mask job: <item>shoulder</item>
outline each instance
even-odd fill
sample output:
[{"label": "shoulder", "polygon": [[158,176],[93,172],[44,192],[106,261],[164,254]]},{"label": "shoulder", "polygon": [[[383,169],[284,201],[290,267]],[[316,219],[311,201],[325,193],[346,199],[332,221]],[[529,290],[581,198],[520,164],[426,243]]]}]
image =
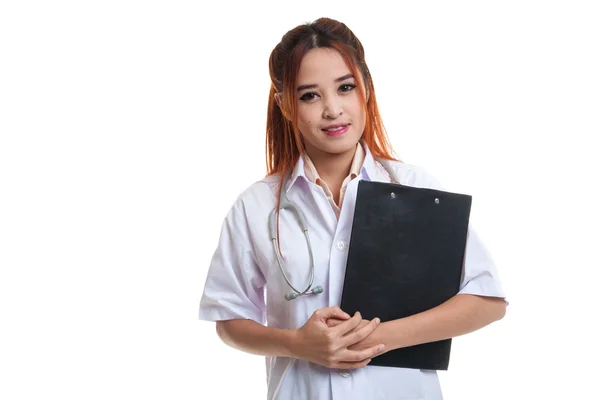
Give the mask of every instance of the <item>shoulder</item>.
[{"label": "shoulder", "polygon": [[235,200],[232,206],[232,212],[236,212],[248,216],[254,216],[257,214],[263,215],[267,209],[269,211],[275,206],[277,197],[279,191],[280,175],[272,175],[264,178],[253,183],[249,186],[242,190]]},{"label": "shoulder", "polygon": [[437,189],[443,189],[443,184],[427,170],[424,166],[408,163],[402,161],[378,160],[378,167],[386,169],[386,170],[394,173],[394,178],[398,180],[400,184],[413,187]]}]

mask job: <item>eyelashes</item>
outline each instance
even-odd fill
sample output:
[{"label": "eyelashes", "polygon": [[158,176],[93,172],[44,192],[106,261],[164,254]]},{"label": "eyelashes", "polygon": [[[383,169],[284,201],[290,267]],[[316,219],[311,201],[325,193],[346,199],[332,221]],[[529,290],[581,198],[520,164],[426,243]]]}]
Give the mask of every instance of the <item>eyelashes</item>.
[{"label": "eyelashes", "polygon": [[[350,92],[356,88],[356,86],[357,85],[348,83],[349,84],[342,84],[338,89],[338,91],[342,93],[346,93]],[[308,92],[303,94],[300,98],[301,101],[308,101],[312,100],[318,96],[319,95],[315,92]]]},{"label": "eyelashes", "polygon": [[310,92],[303,94],[300,98],[301,101],[309,101],[314,99],[317,94],[313,92]]},{"label": "eyelashes", "polygon": [[356,88],[356,85],[354,84],[344,84],[340,86],[340,89],[344,87],[348,88],[343,92],[348,92]]}]

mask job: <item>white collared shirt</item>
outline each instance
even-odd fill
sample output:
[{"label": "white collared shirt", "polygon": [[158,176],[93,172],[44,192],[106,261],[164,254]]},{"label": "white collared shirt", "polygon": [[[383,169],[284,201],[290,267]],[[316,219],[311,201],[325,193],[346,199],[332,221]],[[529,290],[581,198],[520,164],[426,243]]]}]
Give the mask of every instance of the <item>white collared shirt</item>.
[{"label": "white collared shirt", "polygon": [[[348,183],[338,219],[322,189],[306,177],[301,156],[285,186],[289,200],[304,212],[309,230],[315,265],[314,286],[320,285],[325,289],[323,293],[286,302],[284,295],[291,291],[280,272],[269,236],[268,223],[269,215],[277,204],[279,176],[271,176],[253,184],[239,196],[224,220],[219,242],[211,263],[200,304],[199,319],[212,321],[236,319],[250,319],[267,326],[285,329],[297,329],[304,325],[316,310],[340,304],[358,184],[359,180],[390,182],[390,177],[364,144],[365,156],[359,176]],[[333,399],[337,400],[366,399],[443,399],[436,371],[368,366],[345,373],[301,360],[284,357],[266,357],[266,368],[268,387],[268,399]],[[504,298],[493,260],[473,230],[469,228],[463,275],[459,293],[464,293]],[[309,255],[304,236],[292,211],[283,210],[280,215],[280,245],[285,260],[284,267],[289,279],[297,289],[304,290],[308,282],[310,269]],[[400,162],[390,162],[401,184],[410,186],[445,190],[438,182],[421,167]]]}]

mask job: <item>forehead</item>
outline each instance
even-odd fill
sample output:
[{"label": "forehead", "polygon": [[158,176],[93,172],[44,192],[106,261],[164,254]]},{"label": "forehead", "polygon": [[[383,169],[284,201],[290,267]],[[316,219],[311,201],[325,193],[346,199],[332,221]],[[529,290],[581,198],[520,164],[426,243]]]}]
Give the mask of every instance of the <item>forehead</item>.
[{"label": "forehead", "polygon": [[341,55],[335,50],[327,48],[316,48],[310,50],[302,59],[299,70],[297,80],[298,84],[326,83],[333,82],[334,80],[351,72]]}]

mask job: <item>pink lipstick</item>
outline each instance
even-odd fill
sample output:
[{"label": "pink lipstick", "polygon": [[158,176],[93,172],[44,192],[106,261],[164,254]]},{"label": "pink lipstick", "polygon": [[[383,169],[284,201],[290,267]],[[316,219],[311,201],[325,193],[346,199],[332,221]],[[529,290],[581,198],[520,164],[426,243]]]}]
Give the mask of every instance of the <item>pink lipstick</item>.
[{"label": "pink lipstick", "polygon": [[332,125],[322,129],[327,135],[332,136],[339,136],[347,132],[349,128],[349,125]]}]

